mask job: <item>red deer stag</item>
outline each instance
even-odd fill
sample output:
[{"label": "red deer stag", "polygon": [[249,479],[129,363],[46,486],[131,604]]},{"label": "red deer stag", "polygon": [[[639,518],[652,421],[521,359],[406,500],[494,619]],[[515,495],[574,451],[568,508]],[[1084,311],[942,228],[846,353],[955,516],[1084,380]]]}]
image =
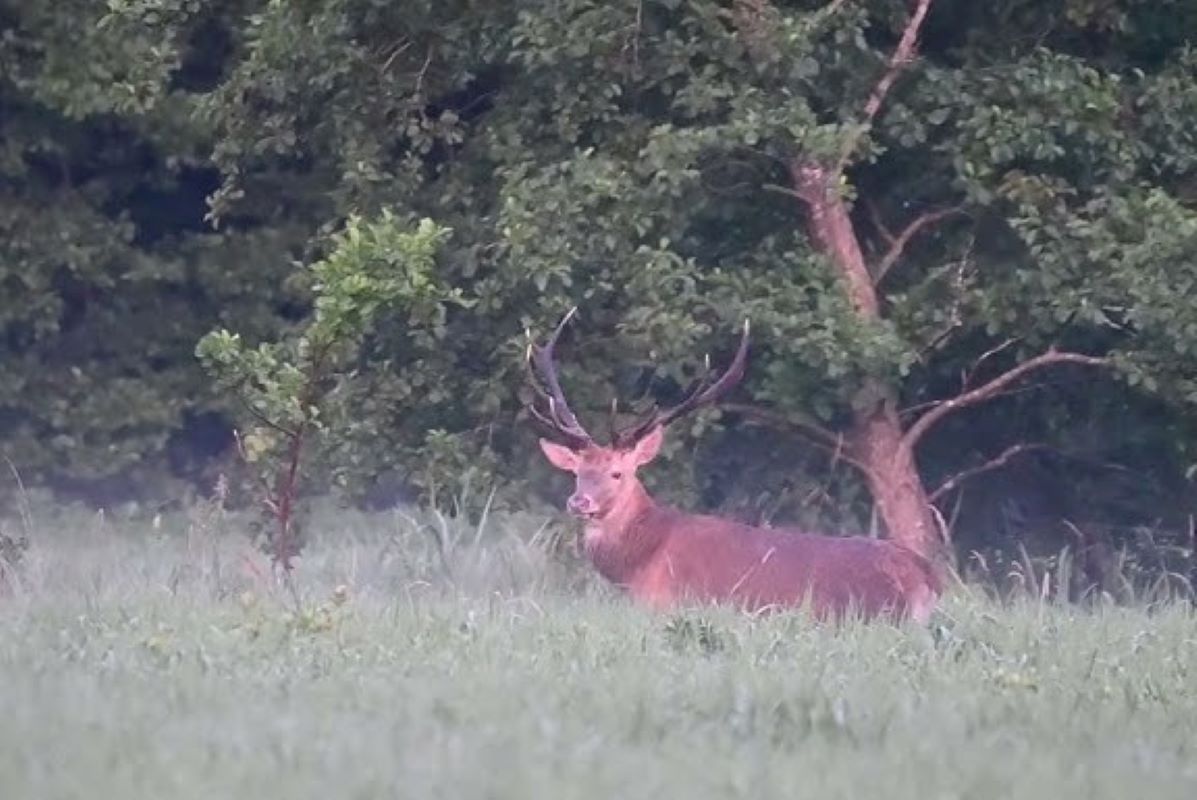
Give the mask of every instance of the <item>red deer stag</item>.
[{"label": "red deer stag", "polygon": [[566,315],[544,347],[530,345],[528,356],[532,385],[543,408],[534,399],[528,411],[565,444],[540,439],[540,446],[552,465],[576,475],[576,487],[567,504],[568,512],[585,520],[584,549],[599,573],[642,603],[662,609],[689,603],[727,603],[751,612],[806,604],[817,617],[839,616],[852,611],[866,617],[889,614],[926,623],[937,601],[941,586],[932,565],[923,557],[893,542],[868,538],[814,535],[793,530],[760,528],[712,516],[692,514],[658,504],[648,494],[635,473],[657,455],[667,425],[688,412],[717,400],[737,383],[744,374],[748,347],[748,323],[730,367],[716,380],[707,374],[678,406],[662,411],[655,407],[633,426],[613,432],[610,446],[599,445],[581,425],[565,399],[554,365],[554,346],[576,308]]}]

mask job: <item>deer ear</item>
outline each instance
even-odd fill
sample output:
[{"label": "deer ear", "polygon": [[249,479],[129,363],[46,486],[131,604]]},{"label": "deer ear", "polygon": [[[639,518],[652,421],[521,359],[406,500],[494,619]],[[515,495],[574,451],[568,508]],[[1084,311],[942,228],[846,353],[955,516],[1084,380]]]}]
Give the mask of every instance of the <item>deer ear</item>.
[{"label": "deer ear", "polygon": [[541,448],[547,458],[555,467],[568,472],[576,472],[578,464],[578,454],[573,450],[565,446],[557,444],[542,438],[539,442]]},{"label": "deer ear", "polygon": [[664,430],[663,426],[656,426],[649,433],[637,441],[632,450],[633,460],[638,467],[650,462],[657,456],[663,442]]}]

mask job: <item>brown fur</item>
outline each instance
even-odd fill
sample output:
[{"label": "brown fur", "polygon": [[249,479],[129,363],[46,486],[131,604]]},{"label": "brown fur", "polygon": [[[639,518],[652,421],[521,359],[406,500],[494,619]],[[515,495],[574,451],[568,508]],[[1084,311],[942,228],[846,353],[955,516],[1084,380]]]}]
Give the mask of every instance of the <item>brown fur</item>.
[{"label": "brown fur", "polygon": [[661,437],[660,429],[626,450],[593,446],[579,452],[543,441],[541,446],[554,464],[578,475],[577,489],[570,500],[570,509],[588,517],[583,547],[600,574],[644,604],[661,610],[694,603],[727,603],[753,612],[808,603],[819,617],[838,616],[853,610],[868,618],[885,613],[926,622],[942,589],[932,565],[925,558],[892,542],[858,537],[819,536],[786,529],[764,529],[711,516],[691,514],[655,503],[635,476],[636,469],[656,456]]}]

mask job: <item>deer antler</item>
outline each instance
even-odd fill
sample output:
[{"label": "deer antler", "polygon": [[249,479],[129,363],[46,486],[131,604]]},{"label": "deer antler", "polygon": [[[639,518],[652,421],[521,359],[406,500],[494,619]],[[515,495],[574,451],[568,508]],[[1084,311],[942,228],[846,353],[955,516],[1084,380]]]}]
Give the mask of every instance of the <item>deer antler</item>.
[{"label": "deer antler", "polygon": [[557,375],[553,351],[561,333],[578,310],[574,306],[562,319],[548,341],[543,347],[530,342],[527,353],[530,382],[537,396],[547,404],[547,413],[537,408],[535,400],[528,406],[529,414],[573,447],[581,449],[595,445],[594,439],[581,425],[567,403]]},{"label": "deer antler", "polygon": [[704,405],[715,402],[734,387],[742,378],[745,372],[750,332],[749,322],[746,318],[740,343],[731,363],[721,376],[712,380],[708,358],[707,373],[697,381],[680,404],[664,411],[654,407],[640,420],[615,435],[614,444],[618,447],[628,447],[656,428],[666,426],[680,417]]}]

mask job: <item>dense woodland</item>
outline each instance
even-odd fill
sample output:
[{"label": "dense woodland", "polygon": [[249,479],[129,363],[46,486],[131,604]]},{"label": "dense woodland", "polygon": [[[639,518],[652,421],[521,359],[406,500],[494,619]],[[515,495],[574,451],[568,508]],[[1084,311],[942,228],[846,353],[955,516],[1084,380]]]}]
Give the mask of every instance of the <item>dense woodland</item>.
[{"label": "dense woodland", "polygon": [[[710,360],[725,363],[746,317],[753,323],[748,377],[722,409],[672,430],[666,459],[646,477],[663,495],[744,518],[888,534],[922,545],[948,537],[960,557],[978,549],[989,563],[1069,547],[1094,582],[1125,547],[1141,561],[1191,575],[1197,427],[1197,5],[1189,0],[722,0],[407,0],[0,0],[0,449],[26,483],[101,505],[178,501],[242,473],[233,430],[269,432],[260,407],[210,370],[215,362],[256,370],[260,397],[280,389],[314,359],[313,319],[326,334],[358,326],[317,383],[322,404],[303,473],[308,494],[330,491],[368,505],[498,486],[498,503],[560,501],[526,413],[525,347],[575,305],[581,309],[561,347],[562,373],[576,411],[599,424],[618,397],[622,413],[676,398]],[[337,280],[340,301],[319,302]]]}]

